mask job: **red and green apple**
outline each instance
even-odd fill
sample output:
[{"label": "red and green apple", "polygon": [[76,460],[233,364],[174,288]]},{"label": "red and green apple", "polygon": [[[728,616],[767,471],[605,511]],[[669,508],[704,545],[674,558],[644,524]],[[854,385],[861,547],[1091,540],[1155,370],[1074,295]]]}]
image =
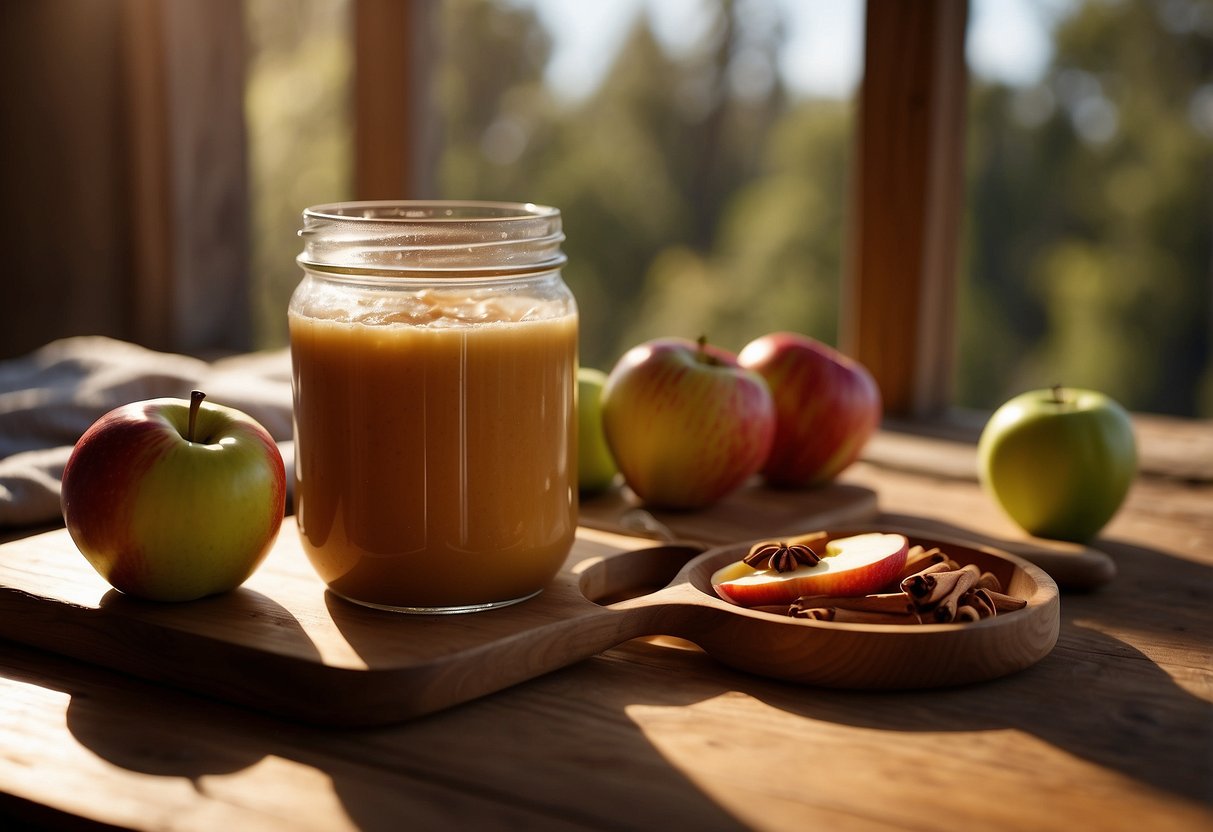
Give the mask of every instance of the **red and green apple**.
[{"label": "red and green apple", "polygon": [[1119,509],[1137,472],[1137,454],[1131,418],[1119,403],[1098,391],[1058,387],[1022,393],[1000,406],[986,423],[978,443],[978,471],[983,486],[1015,523],[1034,536],[1086,543],[1100,531]]},{"label": "red and green apple", "polygon": [[761,471],[765,480],[775,487],[798,488],[823,484],[830,481],[856,460],[881,421],[882,403],[879,388],[868,370],[860,363],[815,339],[797,333],[775,332],[756,339],[744,347],[738,357],[739,363],[763,376],[773,395],[776,412],[776,430],[771,452]]},{"label": "red and green apple", "polygon": [[111,411],[94,423],[77,442],[63,473],[61,499],[65,524],[76,545],[102,578],[125,594],[157,601],[185,601],[223,592],[242,584],[263,560],[275,540],[283,518],[286,490],[284,462],[275,442],[261,425],[239,410],[202,401],[202,394],[196,392],[190,402],[169,398],[132,403]]},{"label": "red and green apple", "polygon": [[744,607],[788,605],[804,595],[857,596],[878,592],[893,582],[905,564],[909,548],[908,539],[902,534],[872,532],[835,539],[827,542],[825,554],[815,565],[800,565],[784,573],[770,568],[755,568],[741,560],[724,566],[711,576],[711,585],[721,598]]},{"label": "red and green apple", "polygon": [[650,340],[627,351],[610,372],[602,394],[603,429],[613,457],[629,487],[648,505],[677,509],[694,509],[708,506],[732,492],[756,474],[768,456],[775,431],[775,408],[767,383],[757,374],[740,366],[735,355],[705,342],[672,337]]}]

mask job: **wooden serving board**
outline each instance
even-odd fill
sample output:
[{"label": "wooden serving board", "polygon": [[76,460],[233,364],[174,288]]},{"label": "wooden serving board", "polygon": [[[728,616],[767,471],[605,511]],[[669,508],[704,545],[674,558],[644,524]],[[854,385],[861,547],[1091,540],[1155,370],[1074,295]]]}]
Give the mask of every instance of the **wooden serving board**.
[{"label": "wooden serving board", "polygon": [[[972,624],[896,627],[808,621],[735,607],[714,596],[709,579],[712,571],[742,556],[749,543],[732,543],[706,551],[699,545],[663,544],[633,536],[582,527],[564,568],[540,596],[510,607],[467,615],[415,616],[371,610],[342,600],[326,590],[306,559],[292,521],[288,519],[267,559],[243,587],[221,596],[180,604],[147,603],[112,590],[90,567],[64,529],[0,545],[0,637],[295,719],[336,726],[382,724],[431,713],[560,668],[639,636],[668,635],[691,639],[725,664],[747,671],[808,684],[865,688],[921,687],[964,683],[1010,673],[1038,660],[1054,646],[1058,624],[1057,588],[1043,571],[1012,556],[950,542],[953,556],[998,573],[1011,592],[1029,601],[1027,609]],[[804,519],[810,529],[826,525]]]},{"label": "wooden serving board", "polygon": [[1116,577],[1116,564],[1108,554],[1091,546],[1032,537],[1002,538],[932,518],[879,511],[875,491],[855,484],[836,483],[810,490],[782,490],[766,488],[757,482],[709,509],[687,512],[647,509],[625,487],[582,501],[581,522],[583,526],[669,542],[686,541],[720,544],[762,536],[776,537],[873,521],[998,548],[1023,558],[1045,570],[1063,590],[1084,592],[1099,588]]},{"label": "wooden serving board", "polygon": [[[567,663],[571,644],[548,643],[544,653],[531,650],[536,635],[585,614],[587,605],[572,574],[563,571],[551,587],[532,601],[498,610],[467,615],[415,616],[376,611],[349,603],[328,592],[305,557],[292,517],[287,519],[270,554],[244,586],[223,595],[180,604],[146,602],[118,593],[92,570],[64,529],[16,541],[0,546],[0,636],[51,651],[278,714],[318,723],[373,724],[417,716],[499,689]],[[602,532],[578,536],[570,564],[650,545],[647,541]],[[565,641],[579,635],[563,628]],[[459,655],[458,667],[447,659]]]},{"label": "wooden serving board", "polygon": [[[342,600],[326,590],[303,553],[292,517],[286,519],[271,554],[244,586],[226,595],[184,604],[145,603],[112,590],[88,564],[64,529],[0,544],[0,637],[285,715],[323,723],[377,723],[419,715],[494,691],[594,654],[637,635],[638,620],[618,622],[583,595],[575,568],[586,561],[653,546],[655,541],[639,536],[584,529],[557,580],[538,597],[515,607],[460,616],[408,616],[365,609]],[[718,542],[750,538],[764,533],[781,534],[867,518],[875,514],[876,498],[870,489],[839,486],[807,496],[737,492],[708,512],[689,513],[671,523],[689,536]],[[668,581],[680,565],[704,549],[699,547],[659,548],[662,574],[635,578],[653,590]]]}]

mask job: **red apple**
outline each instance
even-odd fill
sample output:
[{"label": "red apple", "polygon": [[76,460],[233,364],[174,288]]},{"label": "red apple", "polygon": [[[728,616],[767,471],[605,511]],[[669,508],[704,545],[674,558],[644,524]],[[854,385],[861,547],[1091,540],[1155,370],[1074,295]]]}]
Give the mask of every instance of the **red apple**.
[{"label": "red apple", "polygon": [[730,564],[716,571],[711,578],[712,586],[721,598],[745,607],[789,604],[804,595],[856,596],[879,592],[891,584],[905,564],[909,546],[907,538],[902,534],[866,533],[830,541],[820,562],[812,566],[801,565],[787,572],[779,572],[773,569],[756,569],[741,561]]},{"label": "red apple", "polygon": [[623,355],[609,375],[602,394],[603,429],[612,454],[628,486],[647,504],[664,508],[691,509],[707,506],[739,487],[758,471],[769,453],[775,430],[775,409],[770,392],[760,376],[739,366],[733,354],[705,343],[678,338],[661,338],[636,346]]},{"label": "red apple", "polygon": [[745,346],[738,357],[740,364],[759,373],[767,382],[774,398],[777,417],[775,440],[761,474],[769,484],[779,487],[805,487],[827,483],[855,461],[880,422],[882,406],[878,385],[864,366],[827,345],[803,335],[781,332],[764,335]]},{"label": "red apple", "polygon": [[202,395],[195,392],[193,402],[167,398],[134,403],[117,408],[97,420],[78,441],[63,472],[61,499],[66,526],[77,546],[97,572],[115,588],[130,595],[159,601],[185,601],[233,589],[247,579],[268,553],[282,523],[286,490],[284,462],[275,442],[262,426],[239,410],[202,402]]}]

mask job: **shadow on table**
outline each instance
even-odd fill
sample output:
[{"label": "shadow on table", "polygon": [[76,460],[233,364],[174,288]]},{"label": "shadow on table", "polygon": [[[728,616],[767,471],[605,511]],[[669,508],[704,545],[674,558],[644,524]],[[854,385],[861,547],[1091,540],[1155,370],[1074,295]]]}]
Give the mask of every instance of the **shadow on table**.
[{"label": "shadow on table", "polygon": [[[1100,545],[1116,558],[1121,574],[1113,583],[1094,593],[1062,596],[1062,627],[1055,651],[1034,666],[1005,678],[954,689],[895,693],[814,691],[810,698],[791,688],[759,694],[769,705],[812,718],[894,732],[965,732],[1011,728],[1032,734],[1072,754],[1160,790],[1213,805],[1213,704],[1185,689],[1143,651],[1102,630],[1124,628],[1148,637],[1145,641],[1168,651],[1167,642],[1186,640],[1189,649],[1208,642],[1213,606],[1213,570],[1159,551],[1101,539]],[[1165,617],[1152,608],[1163,595],[1172,599]],[[1195,666],[1193,676],[1208,673],[1208,666]]]},{"label": "shadow on table", "polygon": [[[707,830],[739,830],[748,828],[710,799],[662,756],[624,711],[627,687],[606,662],[587,662],[520,687],[405,724],[371,729],[332,729],[282,721],[259,713],[14,646],[0,645],[1,673],[19,678],[23,661],[34,667],[28,675],[37,684],[71,692],[65,721],[72,736],[93,754],[123,769],[166,779],[183,778],[208,799],[306,828],[325,827],[335,812],[359,829],[440,828],[693,828]],[[301,786],[275,786],[250,769],[285,763],[319,771],[331,781],[332,795],[310,794],[302,805],[273,801],[298,798]],[[165,805],[185,805],[169,783],[150,780],[140,798],[156,806],[156,789],[164,788]],[[700,698],[670,686],[654,704],[673,707],[692,704]],[[245,771],[246,781],[221,785],[223,775]],[[516,718],[521,708],[542,714],[542,720]]]},{"label": "shadow on table", "polygon": [[[1165,645],[1178,628],[1208,634],[1210,570],[1157,551],[1104,541],[1122,568],[1118,581],[1096,593],[1063,598],[1061,638],[1054,652],[1036,665],[1010,677],[957,689],[894,693],[865,693],[813,690],[715,669],[637,698],[635,692],[668,648],[642,646],[578,665],[463,706],[397,726],[352,730],[312,728],[25,651],[25,661],[37,660],[36,683],[71,691],[66,724],[76,740],[100,757],[126,769],[159,776],[188,778],[198,789],[204,777],[242,771],[270,758],[306,765],[329,777],[336,808],[360,829],[396,828],[404,818],[417,827],[476,826],[491,817],[495,826],[551,827],[606,826],[741,829],[745,824],[711,799],[665,757],[628,713],[630,706],[683,707],[737,691],[776,708],[813,719],[903,734],[1021,730],[1081,758],[1170,794],[1212,803],[1210,757],[1192,750],[1213,748],[1213,705],[1185,690],[1142,651],[1102,631],[1127,625]],[[1170,592],[1176,603],[1166,617],[1152,618],[1145,607]],[[234,784],[231,798],[256,811],[271,796],[242,795]],[[710,658],[697,654],[680,658],[681,666],[709,668]],[[299,807],[277,806],[286,819]],[[543,719],[517,719],[529,709]]]},{"label": "shadow on table", "polygon": [[[95,819],[122,825],[155,824],[176,807],[196,806],[180,793],[183,779],[214,809],[229,806],[232,814],[279,818],[287,826],[318,828],[344,816],[356,828],[569,828],[631,826],[733,830],[744,828],[665,759],[617,703],[627,695],[628,682],[619,680],[608,662],[583,662],[574,674],[553,674],[524,689],[516,688],[425,718],[379,729],[340,729],[308,726],[156,683],[170,679],[188,690],[207,690],[203,675],[223,665],[217,695],[238,697],[242,672],[266,674],[266,667],[245,666],[260,654],[216,650],[207,640],[191,641],[192,616],[253,630],[260,641],[271,640],[292,656],[316,654],[317,648],[291,612],[261,593],[245,589],[171,610],[112,593],[104,597],[105,656],[76,653],[82,664],[29,648],[0,643],[0,675],[67,693],[65,727],[82,748],[113,766],[148,777],[123,780],[118,787],[122,799],[108,800],[104,777],[96,786]],[[689,705],[695,697],[670,685],[660,704]],[[144,632],[163,625],[169,615],[176,635],[158,641]],[[51,802],[58,811],[83,805],[77,795]],[[38,727],[59,742],[53,718]],[[122,634],[141,634],[136,646],[124,644]],[[144,681],[104,667],[124,668],[152,681]],[[156,650],[169,670],[157,673]],[[317,694],[300,686],[299,698]],[[529,710],[538,718],[518,719]]]},{"label": "shadow on table", "polygon": [[[81,744],[106,761],[128,770],[166,778],[187,778],[198,792],[258,814],[281,811],[281,818],[307,828],[325,823],[324,800],[313,795],[302,805],[265,805],[275,788],[251,779],[245,786],[208,787],[207,776],[236,773],[274,757],[321,771],[332,783],[333,807],[359,829],[440,828],[680,828],[730,830],[747,828],[711,801],[660,755],[623,712],[607,712],[592,722],[576,718],[584,710],[579,698],[596,696],[594,690],[576,691],[578,674],[558,684],[554,700],[544,706],[546,730],[535,736],[534,720],[518,721],[515,690],[405,724],[377,729],[333,730],[283,722],[218,702],[157,688],[98,669],[64,668],[63,687],[73,692],[67,715],[67,727]],[[672,694],[661,705],[691,704]],[[283,796],[297,795],[299,786],[276,789]],[[39,668],[39,684],[46,684],[46,672]]]}]

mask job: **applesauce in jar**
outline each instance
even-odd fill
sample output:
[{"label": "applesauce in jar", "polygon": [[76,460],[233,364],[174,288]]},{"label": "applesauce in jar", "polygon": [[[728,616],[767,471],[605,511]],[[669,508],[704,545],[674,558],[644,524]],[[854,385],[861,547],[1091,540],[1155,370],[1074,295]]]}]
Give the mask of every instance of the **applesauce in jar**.
[{"label": "applesauce in jar", "polygon": [[575,400],[578,328],[576,305],[561,276],[559,212],[538,206],[476,203],[348,203],[305,211],[304,279],[291,300],[289,321],[294,386],[296,519],[304,548],[318,574],[335,594],[365,605],[412,612],[464,612],[516,602],[536,594],[554,577],[571,548],[577,521]]}]

